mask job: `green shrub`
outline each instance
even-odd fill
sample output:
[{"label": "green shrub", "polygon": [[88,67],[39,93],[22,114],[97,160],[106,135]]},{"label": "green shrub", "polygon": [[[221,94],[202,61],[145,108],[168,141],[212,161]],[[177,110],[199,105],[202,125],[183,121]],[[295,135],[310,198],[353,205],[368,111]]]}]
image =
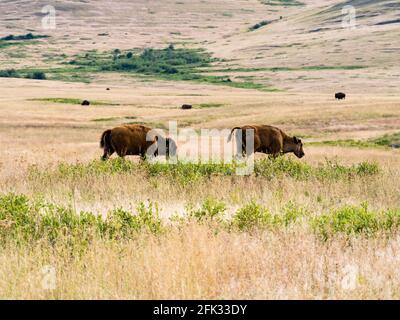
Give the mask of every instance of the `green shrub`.
[{"label": "green shrub", "polygon": [[19,78],[20,76],[20,75],[16,70],[12,69],[8,69],[6,70],[0,70],[0,77],[4,77]]},{"label": "green shrub", "polygon": [[378,174],[380,171],[378,164],[372,162],[364,161],[358,164],[353,165],[349,167],[340,164],[336,161],[326,160],[325,165],[318,167],[315,173],[316,177],[323,179],[331,179],[335,180],[343,178],[351,178],[355,176],[366,176]]},{"label": "green shrub", "polygon": [[342,233],[348,235],[355,235],[359,234],[372,235],[377,232],[392,231],[400,226],[400,210],[373,211],[369,210],[367,203],[364,203],[360,206],[346,206],[321,215],[314,218],[311,222],[316,233],[325,239],[337,233]]},{"label": "green shrub", "polygon": [[361,176],[364,175],[374,175],[380,173],[380,169],[377,163],[373,163],[365,161],[362,162],[358,164],[353,167],[356,173],[356,174]]},{"label": "green shrub", "polygon": [[6,238],[14,238],[18,240],[27,240],[34,236],[35,232],[35,216],[30,214],[30,206],[28,198],[23,195],[18,195],[11,194],[0,197],[0,232],[1,242],[4,242]]},{"label": "green shrub", "polygon": [[30,79],[45,80],[46,78],[46,74],[44,72],[40,71],[35,71],[31,73],[28,73],[25,77]]},{"label": "green shrub", "polygon": [[278,225],[288,226],[297,222],[308,215],[309,214],[307,210],[306,210],[302,207],[298,206],[291,202],[289,202],[285,207],[283,210],[283,214],[277,215],[275,215],[274,219],[274,223]]},{"label": "green shrub", "polygon": [[0,237],[3,242],[9,239],[13,239],[19,242],[27,242],[42,239],[47,239],[52,242],[56,241],[58,237],[65,236],[74,237],[79,235],[80,241],[86,241],[84,235],[88,235],[88,229],[95,227],[99,220],[92,213],[82,213],[79,215],[74,212],[72,208],[64,207],[46,203],[42,200],[30,201],[26,196],[22,195],[9,194],[0,197]]},{"label": "green shrub", "polygon": [[161,231],[162,225],[159,215],[158,207],[151,203],[146,207],[144,203],[140,203],[137,209],[137,214],[133,215],[129,212],[122,209],[117,209],[110,212],[109,213],[105,222],[105,232],[110,238],[115,239],[130,237],[143,229],[144,229],[153,233],[157,233]]},{"label": "green shrub", "polygon": [[304,179],[312,176],[313,168],[309,165],[303,162],[296,161],[288,157],[283,157],[283,156],[275,159],[271,158],[265,158],[255,162],[254,170],[256,175],[268,178],[272,178],[276,176],[286,175],[298,179]]},{"label": "green shrub", "polygon": [[381,146],[391,146],[395,145],[399,146],[400,144],[400,132],[395,132],[397,133],[390,134],[386,134],[381,137],[375,138],[376,139],[371,139],[371,142]]},{"label": "green shrub", "polygon": [[264,20],[254,25],[249,28],[249,31],[254,31],[264,26],[270,24],[268,23],[272,23],[271,22],[267,20]]},{"label": "green shrub", "polygon": [[19,243],[30,243],[36,240],[47,240],[53,243],[60,241],[68,241],[70,245],[80,247],[86,244],[94,237],[106,237],[110,239],[123,239],[134,236],[139,231],[146,230],[153,233],[159,233],[162,229],[162,224],[158,212],[158,207],[150,203],[147,207],[141,202],[137,208],[137,215],[120,209],[109,212],[105,221],[100,215],[96,215],[90,212],[85,212],[77,213],[70,207],[59,206],[47,203],[39,199],[34,201],[30,200],[24,195],[7,194],[0,197],[0,239],[1,243],[5,243],[10,240]]},{"label": "green shrub", "polygon": [[217,200],[213,198],[207,198],[199,209],[195,210],[190,210],[189,215],[190,216],[194,217],[199,220],[208,219],[220,219],[226,210],[226,206],[224,203]]},{"label": "green shrub", "polygon": [[232,219],[232,225],[240,230],[244,230],[247,231],[252,230],[258,228],[264,228],[273,224],[273,216],[268,209],[265,208],[253,201],[243,207],[236,212]]},{"label": "green shrub", "polygon": [[5,41],[12,41],[29,40],[41,38],[46,38],[50,36],[44,35],[35,35],[31,33],[28,33],[24,35],[13,36],[15,35],[10,35],[0,38],[0,40]]},{"label": "green shrub", "polygon": [[238,210],[233,217],[232,221],[232,225],[240,230],[251,230],[257,228],[265,228],[267,227],[272,228],[287,227],[298,222],[303,218],[308,216],[308,212],[303,208],[295,205],[294,203],[290,202],[283,208],[283,212],[276,214],[272,214],[269,210],[253,201]]}]

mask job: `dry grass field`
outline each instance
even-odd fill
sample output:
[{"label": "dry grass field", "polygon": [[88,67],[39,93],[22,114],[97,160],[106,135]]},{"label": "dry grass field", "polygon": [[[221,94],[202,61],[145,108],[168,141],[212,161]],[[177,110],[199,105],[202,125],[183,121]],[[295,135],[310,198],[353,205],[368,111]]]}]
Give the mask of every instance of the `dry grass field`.
[{"label": "dry grass field", "polygon": [[[400,48],[399,5],[397,1],[337,0],[301,0],[301,5],[281,5],[283,1],[240,0],[60,1],[55,5],[57,28],[52,30],[42,29],[41,10],[47,1],[0,1],[0,37],[30,34],[50,37],[26,40],[0,40],[0,299],[399,299],[400,294],[400,68],[398,57]],[[289,154],[275,160],[261,154],[256,155],[255,172],[249,176],[232,175],[232,164],[180,164],[167,166],[142,162],[136,157],[102,163],[99,142],[103,130],[127,123],[143,123],[156,128],[167,129],[170,121],[176,121],[179,129],[226,129],[245,124],[271,124],[303,139],[306,156],[300,160]],[[172,44],[172,51],[202,49],[212,57],[211,61],[194,67],[179,65],[177,75],[165,74],[151,68],[117,69],[118,62],[128,52],[139,55],[145,48],[164,49]],[[342,7],[352,5],[356,9],[357,27],[353,29],[342,28]],[[178,148],[196,148],[179,135]],[[334,92],[347,92],[347,100],[335,101]],[[29,79],[34,72],[43,72],[47,80]],[[193,110],[180,110],[185,102],[194,105]],[[92,106],[84,107],[78,102],[90,99]],[[269,22],[251,31],[251,27],[262,21]]]}]

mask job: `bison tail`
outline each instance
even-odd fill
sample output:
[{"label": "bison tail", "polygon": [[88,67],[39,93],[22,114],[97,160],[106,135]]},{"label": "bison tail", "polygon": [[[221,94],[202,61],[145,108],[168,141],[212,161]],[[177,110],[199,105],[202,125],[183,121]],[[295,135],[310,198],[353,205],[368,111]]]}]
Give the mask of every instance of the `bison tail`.
[{"label": "bison tail", "polygon": [[239,127],[234,127],[231,131],[228,137],[227,141],[228,143],[231,142],[232,138],[233,132],[238,129],[242,129]]},{"label": "bison tail", "polygon": [[107,130],[105,131],[104,131],[101,137],[100,144],[100,148],[105,148],[109,149],[111,141],[110,142],[111,134],[111,130]]}]

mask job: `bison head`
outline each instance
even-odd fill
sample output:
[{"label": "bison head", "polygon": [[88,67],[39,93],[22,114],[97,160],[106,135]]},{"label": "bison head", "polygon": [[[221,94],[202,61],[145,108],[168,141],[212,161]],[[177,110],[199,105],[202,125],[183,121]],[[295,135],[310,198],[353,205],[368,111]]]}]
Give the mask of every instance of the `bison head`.
[{"label": "bison head", "polygon": [[301,140],[296,137],[293,137],[292,151],[298,158],[302,158],[305,154],[303,150],[303,144]]}]

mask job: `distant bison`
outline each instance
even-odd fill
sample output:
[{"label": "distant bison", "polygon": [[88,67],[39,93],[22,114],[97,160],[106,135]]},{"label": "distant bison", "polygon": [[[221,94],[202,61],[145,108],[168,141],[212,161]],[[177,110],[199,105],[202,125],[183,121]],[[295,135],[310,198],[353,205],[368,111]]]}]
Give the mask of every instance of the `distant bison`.
[{"label": "distant bison", "polygon": [[[139,155],[144,159],[148,151],[154,156],[163,155],[168,157],[176,155],[176,144],[174,140],[170,138],[165,138],[153,132],[151,128],[142,125],[134,124],[132,125],[123,125],[103,132],[100,142],[100,147],[104,149],[104,153],[101,159],[106,160],[115,152],[121,157],[125,157],[127,155]],[[148,150],[151,146],[154,150]]]},{"label": "distant bison", "polygon": [[181,108],[181,109],[185,110],[192,109],[192,105],[187,104],[183,104]]},{"label": "distant bison", "polygon": [[[242,155],[246,154],[246,130],[254,130],[254,152],[260,152],[273,155],[275,157],[282,153],[294,153],[298,158],[302,158],[305,154],[303,150],[303,144],[301,140],[296,137],[290,137],[278,128],[267,125],[247,125],[245,126],[233,128],[228,138],[228,142],[230,142],[234,131],[239,129],[243,131],[241,132],[242,146]],[[237,138],[240,138],[240,132],[237,133]]]},{"label": "distant bison", "polygon": [[81,104],[83,106],[89,106],[90,104],[91,103],[87,100],[83,100]]},{"label": "distant bison", "polygon": [[341,100],[346,98],[346,94],[341,92],[335,94],[335,99]]}]

